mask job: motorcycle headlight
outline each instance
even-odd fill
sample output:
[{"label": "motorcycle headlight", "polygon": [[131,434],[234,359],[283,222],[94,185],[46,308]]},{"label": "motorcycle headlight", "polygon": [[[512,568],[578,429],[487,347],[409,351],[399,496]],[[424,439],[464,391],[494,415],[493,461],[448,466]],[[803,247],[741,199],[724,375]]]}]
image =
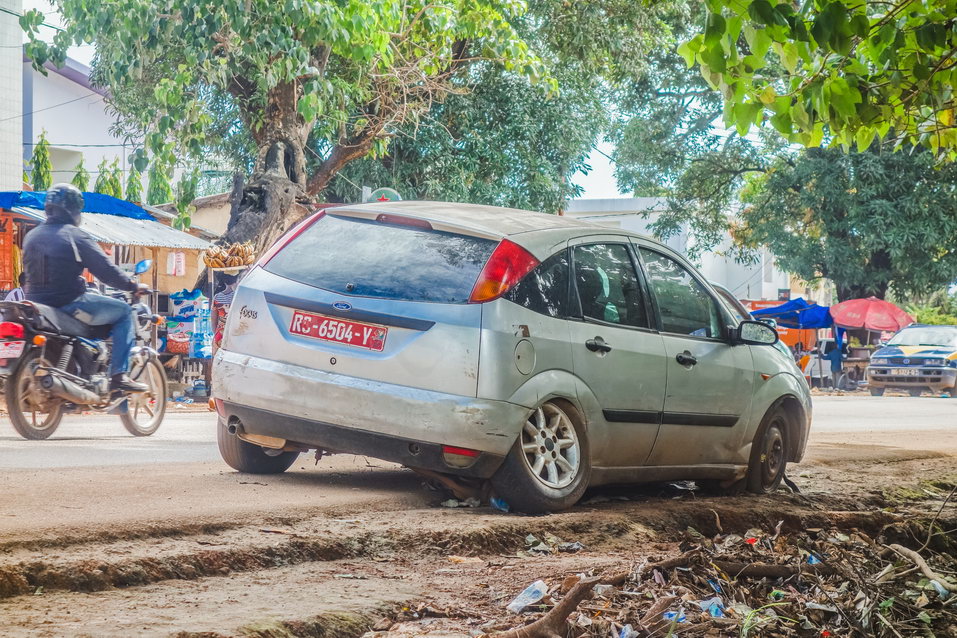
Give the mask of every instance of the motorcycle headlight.
[{"label": "motorcycle headlight", "polygon": [[877,365],[887,365],[890,361],[886,358],[874,358],[876,359],[871,359],[871,363]]}]

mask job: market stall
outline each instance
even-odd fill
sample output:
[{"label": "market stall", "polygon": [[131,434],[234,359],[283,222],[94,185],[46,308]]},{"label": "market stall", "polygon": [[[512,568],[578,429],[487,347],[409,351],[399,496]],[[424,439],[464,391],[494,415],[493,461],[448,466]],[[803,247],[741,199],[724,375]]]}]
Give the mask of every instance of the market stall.
[{"label": "market stall", "polygon": [[[195,347],[197,342],[202,343],[203,330],[210,341],[212,332],[208,320],[208,300],[192,289],[202,268],[202,256],[211,244],[206,240],[161,224],[137,205],[102,194],[84,193],[84,211],[81,228],[92,236],[120,268],[131,271],[135,263],[143,259],[152,259],[153,265],[145,281],[156,291],[151,300],[153,311],[169,318],[165,326],[159,327],[154,336],[155,344],[167,366],[170,379],[187,387],[208,375],[209,350]],[[14,287],[21,268],[20,249],[27,234],[46,219],[43,210],[45,193],[19,192],[0,192],[0,290],[6,291]],[[187,348],[174,348],[172,352],[167,347],[171,330],[177,336],[176,341],[188,340]],[[176,303],[190,296],[189,304]]]}]

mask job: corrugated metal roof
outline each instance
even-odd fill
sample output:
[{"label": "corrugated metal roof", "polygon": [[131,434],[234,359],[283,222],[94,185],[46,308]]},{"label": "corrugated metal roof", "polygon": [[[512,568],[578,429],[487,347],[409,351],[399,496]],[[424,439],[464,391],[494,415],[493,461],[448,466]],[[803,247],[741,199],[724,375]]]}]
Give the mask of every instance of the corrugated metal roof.
[{"label": "corrugated metal roof", "polygon": [[[211,244],[204,240],[154,221],[149,221],[96,213],[83,213],[80,227],[99,242],[118,245],[204,250]],[[41,211],[20,207],[13,207],[14,212],[42,221],[46,218]]]}]

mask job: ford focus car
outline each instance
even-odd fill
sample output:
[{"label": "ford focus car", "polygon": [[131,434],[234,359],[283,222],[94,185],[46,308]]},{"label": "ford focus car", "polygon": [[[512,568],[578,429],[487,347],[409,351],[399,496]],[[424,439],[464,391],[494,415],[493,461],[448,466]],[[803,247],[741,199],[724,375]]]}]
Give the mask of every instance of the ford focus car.
[{"label": "ford focus car", "polygon": [[866,374],[871,395],[880,396],[889,388],[907,391],[914,396],[919,396],[924,390],[936,393],[947,392],[952,397],[957,397],[957,326],[939,325],[919,325],[915,324],[901,330],[890,339],[887,344],[872,355]]},{"label": "ford focus car", "polygon": [[708,283],[679,255],[649,238],[558,216],[484,206],[428,202],[387,202],[336,207],[313,215],[281,239],[244,278],[236,291],[221,348],[215,356],[213,392],[220,419],[218,438],[223,459],[237,471],[281,473],[305,450],[365,455],[448,475],[490,480],[495,492],[515,510],[538,513],[572,506],[589,485],[687,479],[724,489],[773,490],[782,480],[787,462],[801,461],[812,415],[808,387],[790,360],[773,347],[778,335],[766,324],[735,319]]}]

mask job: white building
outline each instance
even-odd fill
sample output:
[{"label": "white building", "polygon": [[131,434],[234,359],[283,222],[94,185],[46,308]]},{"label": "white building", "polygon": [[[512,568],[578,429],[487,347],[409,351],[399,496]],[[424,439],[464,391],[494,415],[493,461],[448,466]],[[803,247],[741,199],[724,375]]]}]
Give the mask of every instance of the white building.
[{"label": "white building", "polygon": [[129,166],[133,146],[128,141],[115,137],[110,131],[115,121],[105,102],[105,90],[90,85],[90,67],[69,58],[61,69],[46,64],[46,75],[35,70],[23,52],[24,35],[17,18],[23,11],[22,0],[0,0],[0,84],[5,90],[0,105],[0,190],[21,190],[25,163],[29,161],[41,133],[44,129],[50,145],[53,182],[69,182],[74,178],[76,167],[82,157],[92,182],[96,180],[98,164],[104,159],[111,163],[116,158],[124,172]]},{"label": "white building", "polygon": [[[773,257],[768,250],[763,250],[757,263],[750,265],[741,264],[725,253],[731,246],[731,239],[729,235],[716,249],[700,256],[697,263],[703,275],[710,281],[724,286],[740,299],[778,299],[781,292],[791,288],[791,277],[775,265]],[[613,198],[609,199],[579,199],[570,201],[565,210],[564,215],[588,221],[597,224],[652,236],[651,225],[666,206],[665,201],[657,198]],[[664,244],[687,257],[694,238],[685,225],[681,231],[667,239]]]},{"label": "white building", "polygon": [[97,176],[97,167],[104,158],[109,164],[116,158],[125,175],[134,146],[127,141],[114,136],[110,130],[116,121],[105,101],[106,90],[92,86],[89,79],[90,68],[69,58],[61,69],[46,64],[46,76],[34,69],[31,62],[21,55],[22,93],[22,159],[28,162],[43,130],[50,144],[53,182],[68,182],[72,180],[81,157],[91,177],[90,190]]},{"label": "white building", "polygon": [[22,32],[17,16],[22,12],[21,0],[0,0],[0,84],[4,89],[4,95],[0,102],[0,190],[20,190],[22,183],[23,166],[22,157],[22,130],[21,126],[22,56]]}]

